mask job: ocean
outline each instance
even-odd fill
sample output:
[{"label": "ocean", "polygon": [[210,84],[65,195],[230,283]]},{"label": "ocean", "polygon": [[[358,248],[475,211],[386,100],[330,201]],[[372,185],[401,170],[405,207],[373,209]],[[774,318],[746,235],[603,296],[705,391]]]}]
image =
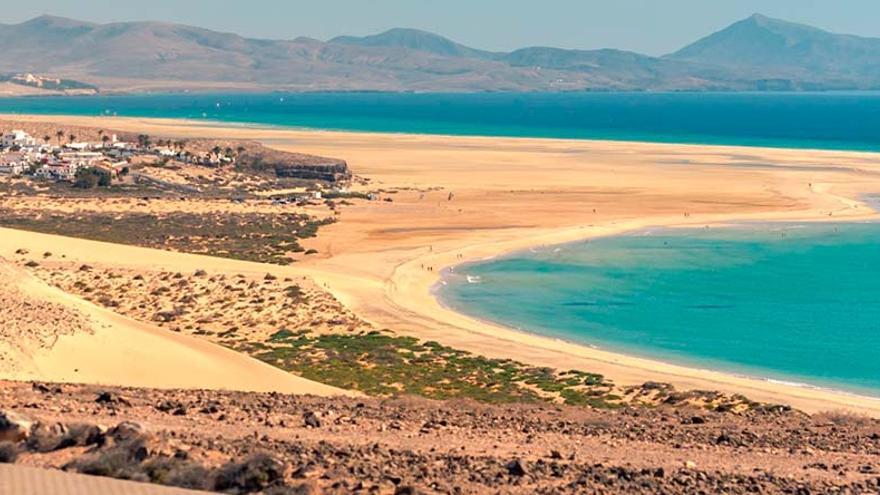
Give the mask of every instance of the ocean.
[{"label": "ocean", "polygon": [[658,229],[527,251],[500,258],[459,267],[447,276],[439,294],[444,303],[457,311],[526,331],[619,352],[691,366],[880,396],[880,243],[880,223],[850,224],[754,224],[712,229]]},{"label": "ocean", "polygon": [[182,118],[232,123],[360,131],[638,141],[853,150],[880,150],[880,93],[557,93],[497,94],[275,93],[267,94],[162,94],[121,96],[0,98],[0,113],[21,113]]}]

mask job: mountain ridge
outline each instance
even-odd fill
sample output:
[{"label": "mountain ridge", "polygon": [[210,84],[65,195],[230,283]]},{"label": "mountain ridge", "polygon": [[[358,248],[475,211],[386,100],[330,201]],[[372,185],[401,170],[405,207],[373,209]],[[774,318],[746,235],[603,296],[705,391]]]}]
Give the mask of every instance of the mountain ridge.
[{"label": "mountain ridge", "polygon": [[97,85],[110,91],[187,89],[191,90],[236,89],[305,91],[336,90],[417,91],[651,91],[880,89],[880,39],[840,34],[755,14],[667,55],[658,57],[617,49],[583,50],[536,46],[505,52],[494,52],[470,47],[432,32],[397,27],[371,36],[340,36],[324,41],[303,37],[288,39],[257,39],[192,26],[158,21],[118,22],[102,24],[46,15],[17,24],[0,24],[0,72],[47,74]]}]

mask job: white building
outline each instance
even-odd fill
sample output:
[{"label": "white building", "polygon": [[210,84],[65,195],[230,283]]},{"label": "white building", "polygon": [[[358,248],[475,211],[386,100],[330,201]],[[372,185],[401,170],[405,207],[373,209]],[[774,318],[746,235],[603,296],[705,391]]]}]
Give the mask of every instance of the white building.
[{"label": "white building", "polygon": [[36,170],[34,174],[37,178],[60,180],[73,180],[80,166],[70,163],[65,163],[61,164],[50,164],[44,165]]},{"label": "white building", "polygon": [[12,130],[2,136],[2,140],[0,140],[0,144],[4,147],[10,147],[14,146],[25,147],[32,147],[36,145],[36,139],[35,139],[25,132],[21,130]]},{"label": "white building", "polygon": [[104,155],[98,152],[78,151],[76,152],[63,152],[58,155],[59,159],[65,162],[68,162],[77,166],[84,167],[90,166],[100,161],[104,160]]},{"label": "white building", "polygon": [[177,152],[170,148],[166,147],[156,147],[152,150],[159,155],[165,157],[173,157],[177,155]]},{"label": "white building", "polygon": [[22,153],[5,153],[0,155],[0,174],[7,175],[11,175],[15,176],[20,175],[27,170],[28,166],[27,158]]},{"label": "white building", "polygon": [[86,142],[72,142],[65,145],[65,148],[80,151],[84,151],[89,149],[92,147],[90,143]]},{"label": "white building", "polygon": [[23,174],[27,169],[27,165],[23,164],[0,164],[0,175],[5,175],[18,176]]}]

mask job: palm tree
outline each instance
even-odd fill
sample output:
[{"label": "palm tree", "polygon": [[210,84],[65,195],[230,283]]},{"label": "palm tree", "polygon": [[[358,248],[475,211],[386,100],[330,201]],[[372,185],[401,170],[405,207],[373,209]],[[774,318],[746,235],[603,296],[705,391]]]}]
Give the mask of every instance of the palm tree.
[{"label": "palm tree", "polygon": [[106,135],[102,135],[101,138],[104,147],[106,147],[107,142],[110,141],[110,137]]},{"label": "palm tree", "polygon": [[62,130],[58,130],[57,132],[56,130],[56,137],[58,140],[59,146],[61,145],[61,141],[65,134],[66,133]]},{"label": "palm tree", "polygon": [[68,142],[71,143],[75,141],[76,140],[76,136],[74,134],[70,134],[68,137]]},{"label": "palm tree", "polygon": [[45,144],[49,144],[48,143],[51,139],[52,138],[48,135],[44,135],[42,139],[44,140]]}]

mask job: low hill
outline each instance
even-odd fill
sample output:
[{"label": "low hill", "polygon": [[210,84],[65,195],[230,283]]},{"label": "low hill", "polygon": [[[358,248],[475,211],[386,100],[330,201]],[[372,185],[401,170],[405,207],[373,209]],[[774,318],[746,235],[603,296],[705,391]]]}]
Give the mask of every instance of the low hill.
[{"label": "low hill", "polygon": [[379,34],[364,37],[340,36],[328,41],[332,44],[340,44],[367,47],[375,47],[396,48],[412,50],[443,56],[484,59],[490,60],[497,58],[496,54],[486,51],[474,49],[460,44],[436,34],[414,29],[395,28]]}]

